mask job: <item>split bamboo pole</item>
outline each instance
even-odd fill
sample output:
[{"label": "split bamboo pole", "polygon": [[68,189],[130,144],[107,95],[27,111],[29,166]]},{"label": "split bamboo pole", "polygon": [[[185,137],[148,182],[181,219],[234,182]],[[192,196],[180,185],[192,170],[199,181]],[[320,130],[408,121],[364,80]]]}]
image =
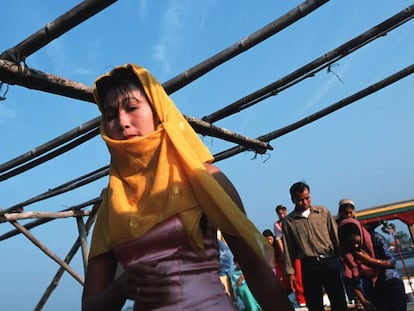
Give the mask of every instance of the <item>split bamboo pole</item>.
[{"label": "split bamboo pole", "polygon": [[33,211],[18,213],[6,213],[0,216],[0,224],[8,221],[23,220],[39,218],[42,219],[44,218],[49,219],[53,219],[73,217],[79,218],[78,217],[82,218],[84,216],[88,216],[90,211],[76,210],[68,210],[70,211],[54,212],[49,212]]},{"label": "split bamboo pole", "polygon": [[3,181],[7,179],[15,176],[22,173],[50,160],[67,152],[67,151],[71,150],[89,140],[93,138],[99,134],[99,128],[96,128],[91,131],[81,136],[69,143],[49,153],[30,162],[20,166],[3,174],[0,175],[0,181]]},{"label": "split bamboo pole", "polygon": [[[102,198],[98,197],[91,200],[85,202],[81,204],[74,206],[68,208],[60,211],[61,212],[69,211],[71,210],[76,211],[81,210],[81,209],[94,204],[100,204]],[[38,226],[44,224],[53,220],[54,219],[48,218],[44,218],[42,219],[30,222],[24,225],[24,229],[25,228],[29,230]],[[0,236],[0,241],[5,240],[21,233],[20,231],[15,229],[5,233]]]},{"label": "split bamboo pole", "polygon": [[83,286],[84,282],[81,276],[74,271],[71,267],[55,254],[51,251],[30,233],[27,229],[16,221],[10,221],[10,225],[11,224],[18,230],[22,233],[36,246],[49,257],[57,263],[63,268],[76,280]]},{"label": "split bamboo pole", "polygon": [[76,219],[78,229],[82,255],[84,270],[84,274],[86,274],[86,271],[88,262],[89,250],[88,251],[87,235],[85,225],[81,216],[77,216]]},{"label": "split bamboo pole", "polygon": [[[300,128],[332,113],[363,98],[384,88],[414,73],[414,63],[380,81],[371,85],[366,88],[323,109],[300,120],[280,129],[259,137],[257,138],[264,141],[270,141],[275,139]],[[247,150],[244,146],[237,146],[214,155],[216,161],[225,159]]]},{"label": "split bamboo pole", "polygon": [[[43,307],[54,290],[57,286],[64,272],[65,271],[63,267],[60,267],[53,278],[51,282],[45,291],[34,310],[38,311],[42,310]],[[86,222],[85,227],[87,236],[95,220],[95,217],[100,205],[101,199],[99,197],[99,201],[94,204],[89,216]],[[68,265],[76,254],[81,244],[80,237],[75,241],[75,242],[70,250],[64,260]]]},{"label": "split bamboo pole", "polygon": [[63,184],[55,188],[52,188],[45,192],[41,194],[19,203],[6,209],[0,210],[0,216],[5,213],[16,212],[21,212],[25,206],[56,196],[75,189],[95,181],[109,174],[109,166],[104,166],[104,167],[70,181]]},{"label": "split bamboo pole", "polygon": [[86,0],[81,2],[81,3],[46,25],[42,28],[18,44],[16,46],[5,51],[0,56],[0,58],[13,61],[19,63],[24,60],[29,56],[66,32],[80,24],[92,16],[108,7],[110,5],[118,0]]},{"label": "split bamboo pole", "polygon": [[[68,80],[46,73],[26,67],[19,70],[20,66],[4,60],[0,60],[0,80],[10,83],[15,83],[28,88],[40,90],[89,102],[94,102],[91,88],[76,82]],[[267,143],[260,141],[251,139],[242,135],[234,133],[229,130],[213,127],[205,122],[194,118],[190,118],[184,115],[184,117],[188,119],[191,126],[196,127],[201,134],[217,137],[224,138],[229,141],[244,145],[259,152],[272,148]]]},{"label": "split bamboo pole", "polygon": [[164,84],[165,89],[169,92],[175,92],[208,72],[236,56],[274,35],[317,9],[330,0],[309,0],[303,2],[299,5],[282,16],[265,26],[218,53],[195,66],[191,68],[171,79]]},{"label": "split bamboo pole", "polygon": [[4,172],[12,168],[22,164],[51,150],[74,139],[75,138],[88,132],[92,130],[98,126],[100,121],[100,116],[93,119],[76,127],[73,129],[55,138],[46,143],[35,148],[26,153],[11,160],[0,165],[0,173]]},{"label": "split bamboo pole", "polygon": [[248,95],[225,107],[209,115],[203,117],[202,120],[211,123],[222,119],[252,106],[272,96],[276,95],[282,91],[302,81],[307,78],[315,76],[317,72],[329,67],[334,63],[376,39],[384,36],[389,32],[393,30],[412,19],[414,16],[414,5],[411,5],[400,12],[371,28],[365,32],[323,55],[280,79]]}]

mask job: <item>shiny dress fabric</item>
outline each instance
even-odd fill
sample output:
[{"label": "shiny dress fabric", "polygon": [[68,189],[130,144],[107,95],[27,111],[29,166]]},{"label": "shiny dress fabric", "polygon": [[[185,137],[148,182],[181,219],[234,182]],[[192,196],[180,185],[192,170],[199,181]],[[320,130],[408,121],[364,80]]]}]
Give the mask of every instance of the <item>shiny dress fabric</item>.
[{"label": "shiny dress fabric", "polygon": [[115,251],[119,261],[125,267],[132,263],[150,263],[156,261],[158,267],[162,268],[171,282],[168,295],[161,297],[158,303],[149,305],[138,303],[134,303],[134,311],[176,311],[209,310],[232,311],[237,310],[225,291],[219,277],[219,255],[215,230],[208,230],[204,235],[204,240],[206,257],[200,258],[190,247],[181,222],[178,217],[172,217],[161,223],[145,235],[131,242],[117,247]]}]

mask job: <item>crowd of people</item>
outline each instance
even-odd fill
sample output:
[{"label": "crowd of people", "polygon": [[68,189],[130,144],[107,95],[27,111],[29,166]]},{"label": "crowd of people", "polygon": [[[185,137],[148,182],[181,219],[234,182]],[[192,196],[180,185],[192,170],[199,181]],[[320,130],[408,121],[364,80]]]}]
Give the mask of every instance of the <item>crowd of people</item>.
[{"label": "crowd of people", "polygon": [[[278,243],[271,242],[276,250],[278,260],[276,264],[275,271],[284,285],[287,293],[294,292],[296,296],[296,306],[303,301],[309,311],[325,311],[323,295],[327,294],[331,310],[335,311],[348,310],[347,305],[352,301],[355,310],[376,311],[407,311],[407,302],[404,285],[400,273],[395,269],[396,263],[385,238],[375,230],[381,223],[376,221],[363,225],[356,219],[355,204],[351,199],[340,199],[338,206],[338,213],[336,218],[324,207],[311,204],[310,186],[303,182],[297,182],[290,187],[291,200],[295,206],[292,212],[286,215],[286,209],[282,204],[275,207],[279,219],[274,223],[274,236],[269,229],[264,230],[262,235],[274,237]],[[285,278],[289,280],[287,288]],[[304,300],[300,298],[303,292]],[[281,252],[285,255],[280,257]]]},{"label": "crowd of people", "polygon": [[327,293],[332,311],[347,311],[347,294],[355,297],[366,311],[406,311],[404,286],[395,268],[395,262],[383,239],[372,228],[366,229],[355,219],[354,204],[349,200],[340,203],[338,220],[324,206],[311,205],[310,187],[304,181],[293,184],[289,191],[294,208],[289,214],[283,204],[276,207],[278,218],[273,229],[260,232],[245,214],[240,197],[229,179],[212,163],[213,157],[156,79],[144,68],[131,63],[115,68],[94,82],[94,97],[102,116],[100,131],[111,157],[108,184],[102,196],[102,201],[93,232],[82,298],[82,310],[121,310],[127,300],[134,301],[134,311],[212,310],[291,311],[296,307],[306,306],[309,311],[324,311],[323,294]]}]

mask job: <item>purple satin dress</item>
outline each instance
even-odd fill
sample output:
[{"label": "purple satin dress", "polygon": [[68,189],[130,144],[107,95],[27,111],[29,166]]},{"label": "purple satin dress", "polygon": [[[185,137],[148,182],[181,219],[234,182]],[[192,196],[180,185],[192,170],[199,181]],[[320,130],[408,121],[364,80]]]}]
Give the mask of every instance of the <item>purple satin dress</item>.
[{"label": "purple satin dress", "polygon": [[215,230],[208,230],[204,235],[204,239],[206,258],[200,258],[191,248],[179,217],[172,217],[161,223],[143,236],[135,240],[117,247],[115,251],[119,261],[124,267],[132,263],[158,262],[157,266],[163,269],[166,273],[166,277],[172,281],[169,290],[169,295],[161,297],[159,303],[149,305],[138,303],[134,303],[134,311],[178,311],[209,310],[232,311],[238,310],[225,292],[224,288],[219,278],[219,254]]}]

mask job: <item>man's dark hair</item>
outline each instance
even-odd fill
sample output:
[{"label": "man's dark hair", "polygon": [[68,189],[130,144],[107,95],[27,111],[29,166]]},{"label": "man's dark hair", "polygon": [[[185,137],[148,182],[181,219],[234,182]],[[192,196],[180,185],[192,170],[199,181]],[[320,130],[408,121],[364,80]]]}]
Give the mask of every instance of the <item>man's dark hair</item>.
[{"label": "man's dark hair", "polygon": [[274,236],[273,232],[269,229],[266,229],[262,232],[263,236],[267,237],[271,236],[274,237]]},{"label": "man's dark hair", "polygon": [[302,193],[306,188],[309,192],[310,190],[310,188],[306,183],[302,182],[297,182],[293,184],[290,189],[290,193],[292,200],[295,196],[296,198],[296,195]]},{"label": "man's dark hair", "polygon": [[283,205],[277,205],[275,209],[276,212],[279,212],[279,210],[287,210],[287,208]]}]

